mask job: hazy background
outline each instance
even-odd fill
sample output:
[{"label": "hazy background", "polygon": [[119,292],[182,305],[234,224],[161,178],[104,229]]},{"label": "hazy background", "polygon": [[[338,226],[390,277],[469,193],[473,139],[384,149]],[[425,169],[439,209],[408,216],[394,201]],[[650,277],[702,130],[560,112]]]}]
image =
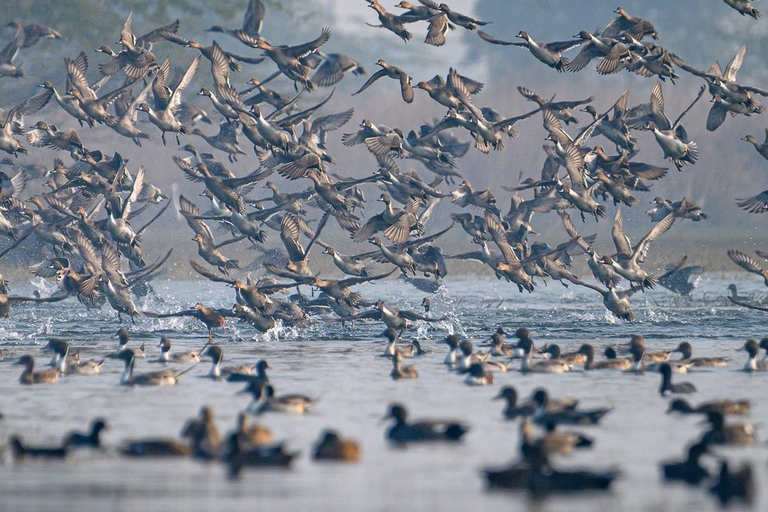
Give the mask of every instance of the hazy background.
[{"label": "hazy background", "polygon": [[[460,29],[448,34],[448,43],[440,49],[424,44],[425,22],[409,26],[415,37],[407,45],[390,32],[365,25],[379,22],[364,0],[298,0],[278,2],[268,0],[263,35],[275,44],[298,44],[317,37],[322,27],[329,26],[334,34],[322,51],[346,53],[364,64],[370,73],[379,69],[373,64],[379,57],[406,70],[416,82],[447,73],[449,66],[487,84],[474,103],[492,107],[509,117],[532,109],[515,88],[521,84],[548,98],[573,99],[594,95],[597,111],[606,111],[626,88],[630,88],[630,105],[647,102],[654,81],[624,72],[608,76],[597,76],[593,65],[576,74],[559,74],[543,65],[523,49],[488,45],[471,32]],[[765,116],[729,118],[719,130],[707,133],[704,124],[710,105],[707,93],[688,115],[685,124],[691,138],[700,145],[700,161],[679,174],[663,155],[649,132],[633,132],[643,148],[635,160],[671,167],[666,178],[653,183],[650,193],[639,194],[640,205],[625,212],[627,233],[636,241],[652,226],[644,212],[657,194],[676,201],[686,195],[700,204],[713,219],[702,223],[682,222],[656,244],[649,255],[651,267],[659,267],[686,251],[693,263],[705,263],[710,270],[735,268],[725,256],[727,248],[768,249],[764,215],[751,215],[737,208],[733,198],[750,196],[768,188],[768,163],[742,137],[750,132],[763,142]],[[7,19],[48,24],[60,30],[70,40],[46,42],[21,52],[25,78],[0,80],[0,106],[6,109],[40,91],[35,86],[47,79],[63,90],[66,74],[62,58],[85,50],[90,62],[89,80],[99,79],[98,66],[108,58],[92,51],[103,44],[114,45],[127,14],[134,10],[133,30],[137,36],[178,17],[182,22],[178,35],[210,44],[214,37],[227,49],[252,56],[258,53],[226,35],[204,32],[213,23],[234,28],[240,26],[247,1],[184,0],[148,2],[113,0],[108,2],[83,0],[0,2]],[[703,70],[717,59],[724,65],[746,41],[750,47],[737,80],[768,89],[765,21],[742,17],[719,0],[675,2],[654,0],[622,2],[627,11],[651,19],[663,38],[658,42]],[[402,103],[397,84],[385,78],[357,97],[350,96],[368,77],[347,76],[342,80],[323,114],[355,107],[355,116],[346,126],[330,135],[330,151],[337,161],[331,172],[360,177],[376,171],[375,161],[362,145],[347,149],[340,144],[341,133],[352,132],[363,118],[407,131],[444,115],[446,110],[418,89],[413,105]],[[455,9],[495,23],[484,28],[492,35],[512,41],[519,30],[527,30],[536,40],[566,40],[582,29],[593,31],[615,17],[616,0],[591,2],[478,0],[453,3]],[[515,183],[520,170],[527,176],[538,176],[545,157],[541,148],[545,134],[539,115],[518,124],[519,138],[505,141],[506,149],[486,156],[473,148],[458,162],[458,170],[478,188],[494,187],[500,208],[506,212],[510,195],[497,185]],[[124,154],[133,173],[141,163],[147,168],[149,179],[169,194],[174,184],[205,211],[209,205],[197,197],[202,186],[186,181],[170,159],[178,152],[172,136],[166,149],[160,143],[159,131],[142,117],[142,129],[153,137],[142,149],[104,127],[77,129],[87,148]],[[195,245],[183,220],[169,211],[150,229],[144,246],[150,260],[169,244],[177,248],[173,258],[177,272],[186,272],[188,258],[195,255]],[[703,81],[682,72],[677,85],[663,83],[667,115],[674,120],[696,94]],[[576,221],[582,234],[599,233],[597,248],[611,252],[610,227],[615,209],[609,204],[609,215],[598,223]],[[194,94],[211,81],[208,62],[204,60],[184,99],[198,103],[214,117],[218,114],[207,99]],[[533,226],[549,244],[555,245],[565,237],[557,215],[535,216]],[[197,52],[163,42],[153,48],[159,62],[169,55],[174,65],[186,67]],[[46,108],[26,120],[28,127],[43,118],[62,129],[78,126],[52,101]],[[331,222],[322,237],[340,246],[345,254],[370,250],[370,244],[354,244]],[[232,85],[242,89],[251,77],[264,78],[276,69],[270,60],[231,76]],[[50,166],[55,156],[72,163],[66,153],[32,148],[31,155],[18,158],[18,163]],[[458,227],[441,244],[447,254],[475,249]],[[459,210],[445,200],[429,225],[429,232],[446,226],[447,212]],[[223,251],[246,264],[258,255],[242,243]],[[245,157],[230,167],[239,177],[257,169],[257,158]],[[182,139],[225,160],[225,155],[211,148],[199,137],[189,136]],[[305,107],[325,97],[331,89],[323,88],[302,98]],[[282,190],[306,189],[306,181],[288,183],[278,178]],[[283,76],[269,85],[287,93],[293,87]],[[433,176],[419,164],[405,159],[400,168],[416,167],[424,178]],[[1,28],[0,39],[5,45],[13,35],[12,28]],[[613,152],[613,144],[600,138],[589,141]],[[42,191],[39,181],[29,183],[26,195]],[[271,232],[267,246],[280,245],[279,234]],[[365,188],[369,200],[378,196],[372,185]],[[207,134],[216,134],[215,126],[199,125]],[[240,146],[252,155],[248,141],[243,136]],[[318,253],[312,266],[324,270]],[[378,203],[371,203],[365,215],[378,209]],[[382,4],[395,13],[394,0]],[[250,197],[265,197],[259,188]],[[14,171],[5,165],[1,169],[11,176]],[[122,78],[115,78],[107,87],[114,87]],[[453,188],[443,183],[439,188],[445,192]],[[590,117],[582,112],[578,117],[586,122]],[[565,54],[572,58],[579,49]]]}]

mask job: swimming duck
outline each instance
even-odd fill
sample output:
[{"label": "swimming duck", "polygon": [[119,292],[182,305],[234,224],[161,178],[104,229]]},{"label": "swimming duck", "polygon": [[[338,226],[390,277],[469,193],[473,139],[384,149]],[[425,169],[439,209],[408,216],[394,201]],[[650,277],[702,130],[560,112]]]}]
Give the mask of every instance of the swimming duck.
[{"label": "swimming duck", "polygon": [[414,347],[411,345],[404,346],[400,349],[397,348],[396,343],[398,339],[397,331],[392,328],[387,328],[382,334],[386,337],[389,343],[382,355],[384,357],[394,358],[397,351],[400,350],[402,356],[407,357],[413,357],[414,353]]},{"label": "swimming duck", "polygon": [[745,343],[739,350],[743,350],[747,352],[749,357],[743,368],[744,370],[749,372],[762,371],[768,371],[768,360],[757,361],[759,350],[759,346],[757,340],[749,339]]},{"label": "swimming duck", "polygon": [[70,432],[65,438],[64,444],[69,447],[82,447],[101,448],[101,442],[100,435],[102,431],[108,429],[107,422],[103,419],[99,418],[91,422],[91,428],[90,433],[83,433],[75,431]]},{"label": "swimming duck", "polygon": [[694,407],[689,404],[685,399],[675,399],[670,402],[668,413],[675,412],[683,414],[707,414],[710,412],[718,412],[722,414],[741,415],[748,414],[750,410],[751,406],[750,402],[746,400],[735,401],[727,400],[704,402]]},{"label": "swimming duck", "polygon": [[396,350],[394,356],[392,357],[393,363],[393,368],[390,374],[393,380],[406,379],[413,379],[418,378],[418,374],[413,365],[401,366],[403,355],[400,350]]},{"label": "swimming duck", "polygon": [[98,375],[102,366],[108,357],[104,357],[101,361],[92,360],[86,361],[80,361],[79,355],[74,359],[69,356],[70,349],[69,344],[62,340],[58,339],[51,339],[48,344],[54,352],[58,353],[59,357],[57,362],[56,367],[61,374]]},{"label": "swimming duck", "polygon": [[558,344],[549,344],[539,351],[543,354],[549,354],[549,359],[562,361],[569,365],[586,363],[587,358],[585,354],[579,351],[566,353],[562,353]]},{"label": "swimming duck", "polygon": [[360,449],[358,445],[355,441],[342,439],[334,430],[325,430],[322,434],[313,451],[313,460],[343,461],[348,462],[358,462],[360,458]]},{"label": "swimming duck", "polygon": [[389,407],[389,412],[383,419],[394,419],[395,423],[387,432],[387,438],[394,443],[403,444],[412,442],[459,441],[469,428],[458,421],[446,420],[419,421],[412,423],[407,423],[407,411],[403,405],[393,404]]},{"label": "swimming duck", "polygon": [[594,362],[594,348],[588,344],[583,344],[578,351],[585,356],[584,369],[589,370],[609,369],[616,370],[621,370],[625,371],[630,369],[632,365],[632,361],[629,359],[619,359],[615,358],[615,351],[612,352],[614,358],[608,358],[602,361]]},{"label": "swimming duck", "polygon": [[[548,454],[557,454],[568,455],[572,454],[573,450],[579,448],[589,448],[594,444],[594,440],[582,434],[574,432],[558,432],[556,423],[545,424],[545,435],[534,442],[542,448]],[[530,421],[526,418],[523,422],[529,425]]]},{"label": "swimming duck", "polygon": [[459,354],[459,349],[460,339],[458,335],[454,334],[450,334],[441,342],[449,346],[449,352],[444,360],[444,364],[448,365],[453,366],[457,365],[460,357]]},{"label": "swimming duck", "polygon": [[221,450],[221,442],[218,430],[215,425],[212,408],[204,405],[200,410],[198,417],[189,420],[181,432],[182,437],[189,440],[193,456],[203,459],[208,460],[217,458]]},{"label": "swimming duck", "polygon": [[191,453],[191,448],[187,445],[176,441],[164,439],[153,439],[134,440],[127,441],[118,451],[124,456],[138,458],[142,458],[146,457],[153,458],[178,457],[189,456]]},{"label": "swimming duck", "polygon": [[237,419],[237,427],[232,435],[238,436],[239,442],[241,448],[250,448],[260,446],[267,446],[273,444],[273,440],[270,430],[258,424],[250,425],[246,413],[240,412]]},{"label": "swimming duck", "polygon": [[249,383],[247,387],[238,393],[251,393],[253,400],[247,409],[254,414],[259,414],[270,411],[279,412],[285,412],[297,414],[302,414],[310,410],[315,405],[316,401],[304,395],[294,394],[275,396],[273,386],[267,383],[263,383],[259,381],[254,380]]},{"label": "swimming duck", "polygon": [[503,386],[497,396],[492,399],[497,400],[504,399],[506,402],[505,408],[502,414],[508,419],[514,420],[519,417],[528,416],[532,415],[535,411],[535,407],[532,403],[527,403],[519,405],[517,403],[518,396],[515,388],[511,386]]},{"label": "swimming duck", "polygon": [[28,457],[33,458],[60,459],[66,458],[68,454],[68,447],[65,445],[58,447],[35,447],[24,445],[20,436],[14,435],[9,440],[15,462],[21,461]]},{"label": "swimming duck", "polygon": [[718,481],[708,490],[717,497],[723,506],[735,498],[740,499],[748,503],[752,501],[756,492],[756,486],[754,478],[752,465],[748,462],[743,464],[739,471],[735,472],[730,472],[727,460],[721,460]]},{"label": "swimming duck", "polygon": [[211,358],[212,364],[208,376],[217,380],[224,379],[230,382],[244,382],[251,381],[254,376],[254,371],[253,367],[246,365],[229,366],[222,368],[221,364],[223,360],[223,350],[218,346],[213,346],[209,347],[203,355]]},{"label": "swimming duck", "polygon": [[524,354],[521,360],[521,372],[551,373],[560,373],[570,371],[570,366],[565,362],[560,360],[548,359],[532,363],[533,341],[529,338],[524,338],[519,340],[517,347],[523,350]]},{"label": "swimming duck", "polygon": [[134,375],[133,370],[135,362],[135,357],[132,351],[125,350],[117,357],[125,362],[125,368],[120,381],[121,385],[136,386],[134,385],[147,386],[173,386],[179,381],[182,375],[188,372],[191,368],[179,373],[169,369],[160,371]]},{"label": "swimming duck", "polygon": [[675,351],[667,350],[652,352],[645,351],[644,336],[635,334],[631,336],[630,341],[626,346],[629,353],[634,348],[640,348],[644,350],[644,360],[652,362],[667,362],[671,353]]},{"label": "swimming duck", "polygon": [[540,389],[533,394],[532,401],[535,406],[535,410],[532,416],[534,423],[542,425],[553,424],[576,425],[595,425],[608,413],[613,409],[606,408],[587,410],[578,410],[575,405],[569,408],[563,408],[553,411],[548,410],[549,404],[549,397],[547,391]]},{"label": "swimming duck", "polygon": [[707,421],[710,423],[711,429],[702,435],[702,442],[718,445],[751,445],[755,443],[755,429],[752,425],[746,424],[736,424],[726,425],[724,416],[721,412],[713,411],[707,412]]},{"label": "swimming duck", "polygon": [[681,481],[694,486],[698,485],[704,480],[710,477],[709,471],[704,467],[700,465],[700,458],[708,452],[708,444],[703,440],[690,446],[687,453],[687,458],[680,462],[674,461],[662,462],[661,466],[663,474],[665,480],[672,481]]},{"label": "swimming duck", "polygon": [[696,388],[691,382],[685,382],[674,384],[671,382],[672,368],[669,363],[662,363],[659,367],[659,371],[662,376],[662,380],[659,392],[663,397],[669,394],[687,394],[697,392]]},{"label": "swimming duck", "polygon": [[682,355],[681,359],[674,362],[681,363],[695,367],[718,367],[727,366],[731,358],[723,357],[704,357],[692,358],[692,345],[688,342],[681,342],[673,352],[680,352]]},{"label": "swimming duck", "polygon": [[115,335],[118,339],[118,348],[111,354],[107,356],[110,358],[119,358],[122,353],[127,350],[131,351],[137,359],[146,357],[146,352],[144,346],[144,341],[138,349],[129,349],[127,346],[130,336],[128,329],[123,327],[118,330]]},{"label": "swimming duck", "polygon": [[200,362],[200,351],[192,351],[170,354],[171,344],[170,338],[163,336],[159,342],[158,347],[161,347],[161,354],[158,359],[159,362]]},{"label": "swimming duck", "polygon": [[32,356],[28,355],[22,355],[16,364],[26,366],[22,372],[19,380],[21,384],[52,384],[58,382],[59,370],[55,368],[51,368],[35,372],[34,369],[34,360]]},{"label": "swimming duck", "polygon": [[485,370],[482,363],[473,363],[470,367],[467,375],[464,380],[464,383],[470,385],[475,386],[488,385],[493,384],[493,376],[491,372]]},{"label": "swimming duck", "polygon": [[293,460],[298,456],[300,452],[288,452],[284,443],[280,443],[268,446],[246,447],[242,446],[240,437],[233,433],[229,439],[229,452],[226,459],[229,463],[229,468],[230,476],[234,477],[238,476],[243,467],[273,467],[284,468],[289,467]]},{"label": "swimming duck", "polygon": [[430,355],[435,353],[434,350],[430,349],[423,349],[419,341],[414,339],[412,342],[412,345],[414,349],[414,354],[415,356],[419,356]]}]

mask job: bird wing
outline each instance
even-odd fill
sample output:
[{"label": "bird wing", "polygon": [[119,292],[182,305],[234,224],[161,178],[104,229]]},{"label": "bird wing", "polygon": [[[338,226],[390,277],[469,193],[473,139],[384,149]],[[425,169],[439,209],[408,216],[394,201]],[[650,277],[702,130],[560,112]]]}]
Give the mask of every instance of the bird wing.
[{"label": "bird wing", "polygon": [[169,110],[173,113],[177,112],[181,104],[181,94],[183,91],[189,84],[197,71],[201,57],[201,55],[197,55],[193,60],[181,79],[175,90],[173,92],[168,102],[167,110]]}]

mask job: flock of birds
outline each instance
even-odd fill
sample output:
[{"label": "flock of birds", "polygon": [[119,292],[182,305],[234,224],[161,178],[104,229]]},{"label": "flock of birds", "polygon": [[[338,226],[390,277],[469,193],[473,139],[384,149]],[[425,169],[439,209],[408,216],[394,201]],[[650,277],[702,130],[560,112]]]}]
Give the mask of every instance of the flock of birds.
[{"label": "flock of birds", "polygon": [[[249,412],[284,411],[304,413],[314,402],[303,395],[276,395],[262,360],[256,367],[221,367],[224,353],[212,334],[232,317],[264,333],[278,325],[301,328],[314,320],[349,323],[366,318],[384,323],[393,379],[418,378],[417,370],[402,359],[430,353],[417,343],[397,346],[401,334],[415,322],[438,322],[426,297],[423,312],[398,309],[352,290],[357,285],[397,275],[426,293],[437,290],[448,273],[447,259],[475,260],[522,292],[532,293],[539,282],[550,279],[595,290],[613,316],[631,322],[636,319],[629,298],[660,284],[685,295],[693,289],[689,279],[704,270],[674,261],[658,276],[643,268],[649,248],[677,223],[710,218],[692,199],[655,198],[648,214],[654,226],[634,245],[624,232],[623,209],[635,207],[651,181],[664,178],[669,168],[634,160],[640,148],[637,132],[649,131],[662,156],[679,171],[698,162],[698,146],[681,122],[707,91],[713,97],[705,128],[714,132],[730,117],[757,115],[766,110],[755,100],[768,90],[736,82],[747,51],[746,43],[723,69],[717,62],[703,72],[654,41],[661,37],[651,22],[620,8],[602,31],[582,31],[568,41],[540,42],[522,30],[517,41],[503,41],[485,32],[487,23],[428,0],[398,3],[399,15],[388,12],[377,0],[366,0],[378,17],[379,26],[408,42],[414,36],[408,28],[427,22],[426,45],[442,46],[453,29],[473,31],[490,44],[518,46],[557,72],[579,72],[594,62],[601,76],[626,71],[654,79],[648,103],[630,106],[627,91],[601,112],[591,98],[556,102],[521,86],[518,92],[534,105],[528,112],[509,117],[481,103],[484,84],[452,70],[416,84],[405,70],[379,59],[378,68],[354,95],[386,94],[394,79],[406,104],[416,101],[414,87],[448,110],[440,121],[414,129],[392,128],[367,119],[340,138],[344,146],[363,145],[371,155],[372,174],[358,178],[334,174],[326,140],[356,116],[353,109],[319,115],[331,96],[301,110],[297,104],[318,88],[334,86],[348,74],[360,76],[368,72],[350,56],[320,50],[332,37],[326,27],[315,40],[292,46],[271,43],[261,35],[267,9],[260,0],[250,0],[241,29],[210,27],[212,33],[235,38],[247,47],[239,54],[182,37],[179,20],[136,37],[130,14],[119,34],[117,53],[105,44],[96,51],[107,56],[95,81],[85,52],[65,60],[66,84],[39,83],[43,91],[8,109],[0,131],[0,149],[22,162],[31,149],[69,152],[72,164],[57,158],[45,177],[49,192],[21,199],[34,171],[21,169],[12,178],[0,172],[0,236],[9,241],[0,256],[31,247],[45,258],[28,268],[34,276],[54,279],[58,290],[48,297],[11,295],[6,281],[0,277],[0,317],[9,318],[14,302],[48,303],[74,298],[96,311],[107,303],[119,317],[193,317],[208,328],[208,342],[200,351],[173,355],[168,338],[161,341],[163,363],[196,362],[209,356],[212,378],[243,382],[254,399]],[[507,401],[506,418],[521,418],[521,459],[513,467],[486,472],[490,485],[542,493],[607,488],[619,472],[567,471],[553,468],[549,456],[593,444],[585,435],[559,432],[556,425],[595,425],[609,410],[581,410],[574,401],[554,400],[542,390],[520,405],[514,388],[504,387],[498,397]],[[631,357],[595,361],[594,347],[586,344],[573,353],[562,353],[556,345],[536,349],[529,331],[518,329],[516,345],[506,345],[502,327],[492,337],[488,353],[475,352],[471,342],[447,335],[448,363],[464,374],[467,385],[493,384],[493,373],[509,370],[508,356],[521,360],[521,372],[564,372],[579,363],[589,370],[660,371],[662,394],[693,392],[693,386],[672,382],[672,375],[692,367],[728,365],[726,360],[691,358],[691,345],[677,347],[683,358],[669,363],[667,354],[647,353],[640,336],[627,348]],[[190,227],[200,260],[190,260],[191,269],[206,279],[235,288],[235,306],[220,309],[199,303],[188,309],[167,312],[139,311],[133,299],[151,292],[150,280],[161,273],[173,250],[145,261],[144,233],[173,204]],[[183,430],[190,444],[156,439],[129,443],[125,455],[188,455],[228,461],[235,470],[248,465],[288,465],[294,457],[262,427],[250,427],[242,414],[237,429],[222,443],[208,407]],[[457,163],[473,146],[483,153],[504,150],[504,139],[516,137],[516,124],[535,117],[542,119],[547,142],[541,176],[500,188],[511,193],[510,209],[503,214],[491,189],[479,190],[460,174]],[[36,115],[53,100],[85,130],[113,131],[141,147],[156,137],[183,152],[171,157],[183,176],[200,185],[208,212],[183,195],[171,198],[151,183],[152,171],[141,167],[132,171],[116,148],[86,148],[76,128],[62,129],[41,120],[25,130],[24,119]],[[749,404],[722,401],[694,406],[675,400],[672,411],[706,414],[710,429],[690,449],[686,461],[664,465],[664,477],[698,485],[710,476],[698,460],[715,445],[754,443],[751,426],[725,423],[724,415],[748,412]],[[52,368],[36,372],[32,355],[21,355],[22,384],[55,383],[61,374],[97,374],[105,360],[81,361],[64,340],[51,339]],[[394,404],[387,414],[395,422],[386,435],[395,443],[460,439],[469,428],[460,421],[410,423],[404,406]],[[0,78],[27,80],[15,59],[43,39],[64,39],[52,27],[12,22],[16,34],[0,54]],[[128,331],[122,328],[116,357],[125,363],[122,385],[175,385],[186,371],[132,372],[143,349],[127,349]],[[90,434],[71,434],[60,448],[29,447],[18,436],[10,442],[16,457],[60,457],[79,446],[99,447],[106,420],[97,420]],[[705,81],[673,122],[665,109],[662,82],[675,83],[681,70]],[[735,473],[724,461],[711,489],[724,500],[751,497],[754,485],[749,466]],[[260,164],[255,172],[238,178],[215,155],[180,140],[192,136],[226,155],[229,163],[249,157],[242,136],[251,143]],[[585,226],[608,215],[607,201],[616,206],[611,232],[615,248],[598,253],[595,235],[581,236],[573,215]],[[555,247],[531,239],[534,214],[558,214],[564,229],[564,241]],[[359,447],[329,430],[317,446],[315,458],[359,459]],[[266,272],[258,278],[242,274],[240,262],[227,256],[227,245],[240,243],[265,252],[258,263]],[[370,251],[346,256],[320,236],[331,218],[354,242],[376,246]],[[210,69],[213,86],[198,90],[216,111],[214,115],[181,98],[202,70]],[[445,255],[436,243],[458,223],[475,250]],[[318,245],[344,277],[322,278],[310,268],[309,251]],[[768,282],[768,273],[753,257],[733,249],[727,254],[734,263]],[[191,49],[178,68],[153,54],[162,43]],[[262,63],[278,70],[238,91],[241,73]],[[432,214],[443,199],[460,208],[439,228],[431,229]],[[749,213],[768,212],[768,190],[737,202]],[[747,341],[748,371],[768,370],[757,354],[768,342]],[[365,188],[376,185],[381,210],[364,218]],[[583,254],[597,284],[573,274],[573,260]],[[579,106],[592,120],[576,134],[568,132]],[[729,6],[756,19],[761,15],[747,1],[725,0]],[[277,231],[285,250],[276,255],[263,248],[272,231]],[[281,192],[277,178],[308,184],[302,192]],[[426,179],[415,169],[401,170],[403,159],[418,161],[432,175]],[[731,301],[748,308],[768,309],[739,295],[733,288]],[[768,160],[768,145],[749,135],[743,138]],[[264,199],[248,197],[258,182],[272,193]],[[200,122],[219,125],[214,136],[193,126]],[[105,83],[120,75],[123,83],[104,94]],[[131,220],[144,213],[152,216],[137,229]],[[269,89],[268,82],[287,81],[292,88]],[[532,423],[546,428],[543,438],[532,435]],[[214,224],[232,236],[216,241]],[[304,286],[320,292],[311,299],[300,291]],[[587,144],[600,135],[610,144]],[[280,293],[296,288],[296,293],[284,299]],[[579,48],[573,59],[562,55]]]}]

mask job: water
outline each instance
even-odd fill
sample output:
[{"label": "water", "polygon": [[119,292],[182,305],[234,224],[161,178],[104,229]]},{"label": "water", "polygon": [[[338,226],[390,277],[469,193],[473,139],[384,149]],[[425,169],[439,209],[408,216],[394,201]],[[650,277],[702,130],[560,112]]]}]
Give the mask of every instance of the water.
[{"label": "water", "polygon": [[[746,398],[754,401],[752,415],[728,421],[768,425],[768,410],[763,404],[766,375],[739,373],[747,354],[735,351],[747,337],[765,336],[763,313],[732,307],[723,294],[729,281],[703,279],[689,301],[661,289],[632,299],[640,322],[632,325],[615,321],[601,306],[599,295],[589,290],[552,283],[522,296],[511,286],[497,281],[452,281],[431,299],[435,316],[446,315],[449,321],[412,328],[404,338],[417,337],[436,354],[411,360],[419,372],[418,380],[394,382],[389,377],[391,362],[378,356],[383,351],[382,324],[357,322],[353,328],[316,321],[308,329],[283,329],[262,335],[241,324],[232,324],[223,336],[225,363],[251,363],[265,357],[273,368],[270,375],[278,393],[302,393],[320,399],[314,410],[303,416],[268,414],[256,419],[301,455],[291,470],[245,471],[237,481],[230,480],[223,465],[192,460],[136,461],[119,458],[113,449],[127,439],[154,436],[176,438],[184,424],[206,403],[214,409],[219,429],[224,436],[251,397],[237,393],[243,385],[206,380],[209,363],[204,361],[173,388],[128,388],[118,385],[123,363],[109,359],[98,377],[67,376],[56,385],[19,386],[20,367],[10,364],[21,353],[32,353],[40,366],[49,360],[39,349],[51,335],[62,337],[81,350],[83,359],[100,358],[115,347],[116,318],[110,311],[87,312],[72,300],[38,307],[19,305],[0,327],[5,360],[0,363],[0,441],[17,432],[30,444],[56,444],[69,429],[84,430],[94,417],[105,416],[110,426],[103,439],[110,449],[103,453],[78,453],[63,462],[30,461],[15,465],[6,451],[0,470],[0,510],[78,510],[195,509],[358,510],[655,510],[717,510],[719,505],[704,491],[660,482],[659,460],[682,457],[685,447],[703,431],[698,418],[665,415],[668,399],[658,396],[659,376],[600,372],[547,375],[497,374],[494,386],[472,388],[442,364],[447,348],[437,343],[448,332],[458,332],[474,340],[485,339],[498,324],[511,331],[520,326],[529,327],[537,344],[556,342],[569,351],[588,341],[597,347],[626,342],[632,333],[644,334],[649,350],[672,348],[685,339],[694,346],[694,356],[723,355],[733,358],[729,367],[697,371],[685,377],[700,389],[691,402],[727,398]],[[584,407],[616,406],[599,426],[578,429],[597,440],[594,449],[554,459],[559,468],[619,466],[623,474],[609,493],[530,500],[525,494],[486,491],[482,468],[505,465],[516,456],[519,424],[502,419],[502,404],[491,400],[505,384],[513,384],[524,397],[535,387],[545,386],[553,396],[579,397]],[[384,438],[388,424],[380,421],[392,401],[406,404],[412,418],[456,418],[472,426],[463,443],[393,448]],[[149,361],[160,353],[155,346],[161,335],[171,336],[174,351],[200,349],[207,339],[204,327],[191,319],[142,319],[131,327],[133,347],[146,341],[149,357],[136,363],[138,372],[160,369]],[[223,307],[231,305],[232,289],[211,283],[167,281],[155,283],[156,296],[140,301],[140,308],[172,312],[199,300]],[[361,443],[363,460],[357,465],[317,464],[308,457],[321,431],[331,427]],[[424,294],[396,281],[358,287],[365,297],[386,297],[388,303],[417,310]],[[766,479],[766,447],[762,437],[756,447],[715,450],[733,461],[753,461],[758,485]],[[741,294],[762,293],[760,281],[737,281]],[[765,511],[768,497],[760,491],[754,509]],[[709,457],[706,462],[714,470],[717,461]],[[28,292],[17,282],[15,293]]]}]

